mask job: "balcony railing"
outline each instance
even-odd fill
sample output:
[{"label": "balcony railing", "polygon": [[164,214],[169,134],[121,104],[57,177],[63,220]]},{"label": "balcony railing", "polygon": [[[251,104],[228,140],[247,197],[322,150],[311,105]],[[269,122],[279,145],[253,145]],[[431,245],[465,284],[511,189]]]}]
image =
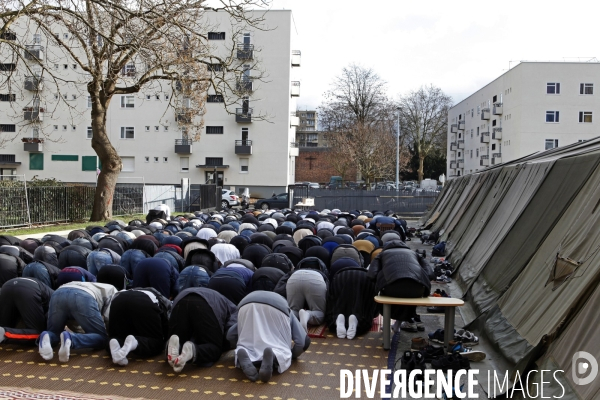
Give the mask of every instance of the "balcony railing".
[{"label": "balcony railing", "polygon": [[480,161],[480,166],[489,166],[489,155],[482,155]]},{"label": "balcony railing", "polygon": [[502,128],[500,127],[496,128],[493,128],[492,135],[492,139],[497,140],[502,140]]},{"label": "balcony railing", "polygon": [[292,54],[291,63],[292,67],[300,67],[301,63],[301,51],[299,50],[292,50]]},{"label": "balcony railing", "polygon": [[290,148],[289,155],[295,157],[299,156],[299,143],[297,142],[290,142]]},{"label": "balcony railing", "polygon": [[464,159],[460,159],[458,160],[457,161],[457,168],[464,168]]},{"label": "balcony railing", "polygon": [[296,116],[296,114],[295,113],[291,113],[290,120],[290,126],[299,126],[300,122],[300,118]]},{"label": "balcony railing", "polygon": [[175,139],[175,153],[180,154],[192,154],[192,145],[193,141],[189,139]]},{"label": "balcony railing", "polygon": [[462,121],[462,120],[458,122],[458,129],[460,130],[464,130],[465,128],[465,121]]},{"label": "balcony railing", "polygon": [[490,141],[490,137],[489,132],[483,132],[482,134],[481,132],[480,143],[489,143]]},{"label": "balcony railing", "polygon": [[291,84],[291,96],[294,97],[299,97],[300,95],[300,82],[298,81],[292,81]]},{"label": "balcony railing", "polygon": [[500,153],[493,153],[492,156],[492,165],[494,165],[502,163],[502,154]]},{"label": "balcony railing", "polygon": [[242,92],[252,92],[253,90],[253,80],[248,78],[243,78],[245,79],[238,80],[236,84],[236,90]]},{"label": "balcony railing", "polygon": [[457,149],[457,143],[451,143],[450,150],[452,151],[456,151]]},{"label": "balcony railing", "polygon": [[43,144],[44,140],[43,139],[39,139],[27,138],[28,140],[27,141],[23,140],[24,144],[24,151],[31,152],[42,152],[43,150]]},{"label": "balcony railing", "polygon": [[191,124],[192,120],[192,112],[187,108],[177,108],[176,111],[175,119],[177,123],[184,124]]},{"label": "balcony railing", "polygon": [[248,123],[252,122],[252,115],[253,109],[251,108],[236,108],[236,122],[241,123]]},{"label": "balcony railing", "polygon": [[450,167],[451,169],[455,169],[456,167],[456,161],[450,161]]},{"label": "balcony railing", "polygon": [[252,141],[250,140],[235,140],[235,154],[240,155],[251,155],[252,153]]},{"label": "balcony railing", "polygon": [[489,108],[485,108],[481,110],[481,119],[484,120],[489,120],[490,118],[490,110]]},{"label": "balcony railing", "polygon": [[237,58],[243,60],[252,60],[253,58],[254,45],[252,44],[243,44],[243,43],[237,45]]},{"label": "balcony railing", "polygon": [[458,124],[452,124],[451,127],[451,133],[457,133],[458,129]]},{"label": "balcony railing", "polygon": [[43,121],[43,113],[45,112],[45,108],[41,107],[25,107],[24,109],[23,107],[24,115],[24,120],[35,122]]},{"label": "balcony railing", "polygon": [[494,103],[493,108],[493,114],[496,115],[501,115],[503,112],[503,107],[502,103]]},{"label": "balcony railing", "polygon": [[24,85],[24,89],[26,90],[33,91],[37,91],[42,90],[43,86],[43,79],[42,77],[34,76],[26,76],[25,78]]},{"label": "balcony railing", "polygon": [[40,61],[40,62],[44,60],[44,47],[40,45],[26,45],[26,47],[24,53],[24,58],[28,60]]},{"label": "balcony railing", "polygon": [[458,140],[458,149],[464,149],[465,144],[464,141],[465,140]]}]

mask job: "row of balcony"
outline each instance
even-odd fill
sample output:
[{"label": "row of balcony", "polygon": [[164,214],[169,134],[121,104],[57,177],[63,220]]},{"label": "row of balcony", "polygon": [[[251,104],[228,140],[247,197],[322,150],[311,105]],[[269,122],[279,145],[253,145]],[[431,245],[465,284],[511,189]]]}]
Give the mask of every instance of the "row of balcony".
[{"label": "row of balcony", "polygon": [[[175,139],[175,153],[180,154],[192,154],[193,150],[193,141],[189,139]],[[235,140],[235,155],[252,155],[252,140]]]},{"label": "row of balcony", "polygon": [[[493,153],[492,156],[491,161],[491,165],[494,165],[502,163],[502,157],[501,153]],[[489,166],[490,164],[490,156],[488,155],[482,155],[480,158],[480,166]]]},{"label": "row of balcony", "polygon": [[[501,103],[494,103],[492,110],[492,114],[495,115],[502,115],[503,113],[503,104]],[[485,108],[481,110],[481,120],[489,120],[491,116],[490,114],[490,110],[489,108]]]}]

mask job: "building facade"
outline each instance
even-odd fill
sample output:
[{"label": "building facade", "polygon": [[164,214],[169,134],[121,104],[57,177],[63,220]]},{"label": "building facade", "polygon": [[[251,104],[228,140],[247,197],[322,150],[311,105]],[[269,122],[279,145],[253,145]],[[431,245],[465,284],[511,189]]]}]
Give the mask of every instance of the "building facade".
[{"label": "building facade", "polygon": [[451,108],[448,114],[448,128],[447,169],[449,178],[476,172],[489,166],[517,159],[533,153],[593,138],[600,134],[600,96],[598,92],[600,83],[600,62],[522,62]]},{"label": "building facade", "polygon": [[[299,152],[295,145],[296,99],[300,94],[300,83],[296,76],[300,62],[300,51],[292,49],[291,10],[272,10],[264,15],[263,29],[248,28],[235,44],[230,33],[233,29],[226,13],[209,12],[205,15],[214,31],[208,33],[209,44],[216,52],[236,54],[233,46],[237,46],[237,63],[257,65],[264,79],[253,79],[257,72],[245,67],[242,84],[248,89],[248,96],[227,111],[218,95],[209,91],[204,114],[204,127],[199,141],[190,141],[180,123],[182,117],[174,107],[169,107],[171,97],[179,95],[169,82],[161,86],[161,90],[144,90],[131,95],[114,96],[109,109],[106,123],[110,141],[124,162],[118,183],[178,184],[186,177],[192,185],[214,181],[233,190],[249,187],[253,196],[269,195],[295,181],[295,159]],[[13,91],[5,85],[0,94],[0,127],[2,138],[13,137],[0,148],[0,174],[55,179],[67,182],[95,183],[100,164],[91,144],[91,102],[86,92],[84,72],[71,60],[53,49],[53,40],[31,31],[29,24],[16,25],[14,35],[23,35],[32,46],[21,65],[16,65],[20,87]],[[42,64],[67,81],[81,81],[80,85],[65,85],[58,88],[53,82],[44,83],[35,74],[36,65]],[[69,32],[56,28],[56,35],[67,40]]]},{"label": "building facade", "polygon": [[298,119],[298,126],[296,130],[296,141],[299,147],[323,147],[327,146],[324,132],[318,132],[318,113],[314,110],[297,110],[295,115]]}]

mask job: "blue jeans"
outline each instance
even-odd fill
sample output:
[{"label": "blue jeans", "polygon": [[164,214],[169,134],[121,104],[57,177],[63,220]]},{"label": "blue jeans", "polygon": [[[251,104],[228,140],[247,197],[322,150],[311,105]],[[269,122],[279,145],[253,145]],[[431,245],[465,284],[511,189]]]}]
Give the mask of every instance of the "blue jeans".
[{"label": "blue jeans", "polygon": [[52,281],[49,273],[46,267],[42,264],[35,261],[25,266],[22,273],[22,277],[34,278],[38,280],[46,285],[52,289]]},{"label": "blue jeans", "polygon": [[76,321],[86,333],[82,334],[75,333],[71,333],[72,349],[87,348],[99,349],[104,348],[108,338],[105,325],[96,300],[93,296],[83,290],[75,288],[60,288],[52,295],[49,306],[47,328],[52,346],[58,344],[60,340],[59,335],[63,331],[67,321],[71,319]]}]

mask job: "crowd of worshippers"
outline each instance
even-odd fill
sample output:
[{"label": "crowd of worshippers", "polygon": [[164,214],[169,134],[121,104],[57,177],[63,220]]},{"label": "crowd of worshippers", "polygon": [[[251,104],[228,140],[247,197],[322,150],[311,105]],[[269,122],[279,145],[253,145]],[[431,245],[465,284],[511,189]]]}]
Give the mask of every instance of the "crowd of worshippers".
[{"label": "crowd of worshippers", "polygon": [[[181,372],[185,365],[209,366],[218,361],[224,351],[235,349],[235,363],[251,381],[269,381],[274,370],[283,373],[310,345],[309,332],[312,326],[326,325],[337,337],[351,339],[369,331],[380,310],[374,300],[376,293],[398,297],[423,297],[429,295],[433,270],[422,256],[405,245],[407,223],[389,212],[324,210],[320,211],[231,211],[185,214],[172,219],[134,220],[127,224],[118,220],[70,232],[67,238],[49,233],[40,240],[0,236],[0,342],[38,346],[40,356],[45,360],[52,360],[57,346],[59,362],[68,362],[71,349],[107,349],[116,365],[127,365],[128,357],[147,358],[163,354],[175,372]],[[414,306],[395,306],[391,316],[399,321],[420,321]]]}]

